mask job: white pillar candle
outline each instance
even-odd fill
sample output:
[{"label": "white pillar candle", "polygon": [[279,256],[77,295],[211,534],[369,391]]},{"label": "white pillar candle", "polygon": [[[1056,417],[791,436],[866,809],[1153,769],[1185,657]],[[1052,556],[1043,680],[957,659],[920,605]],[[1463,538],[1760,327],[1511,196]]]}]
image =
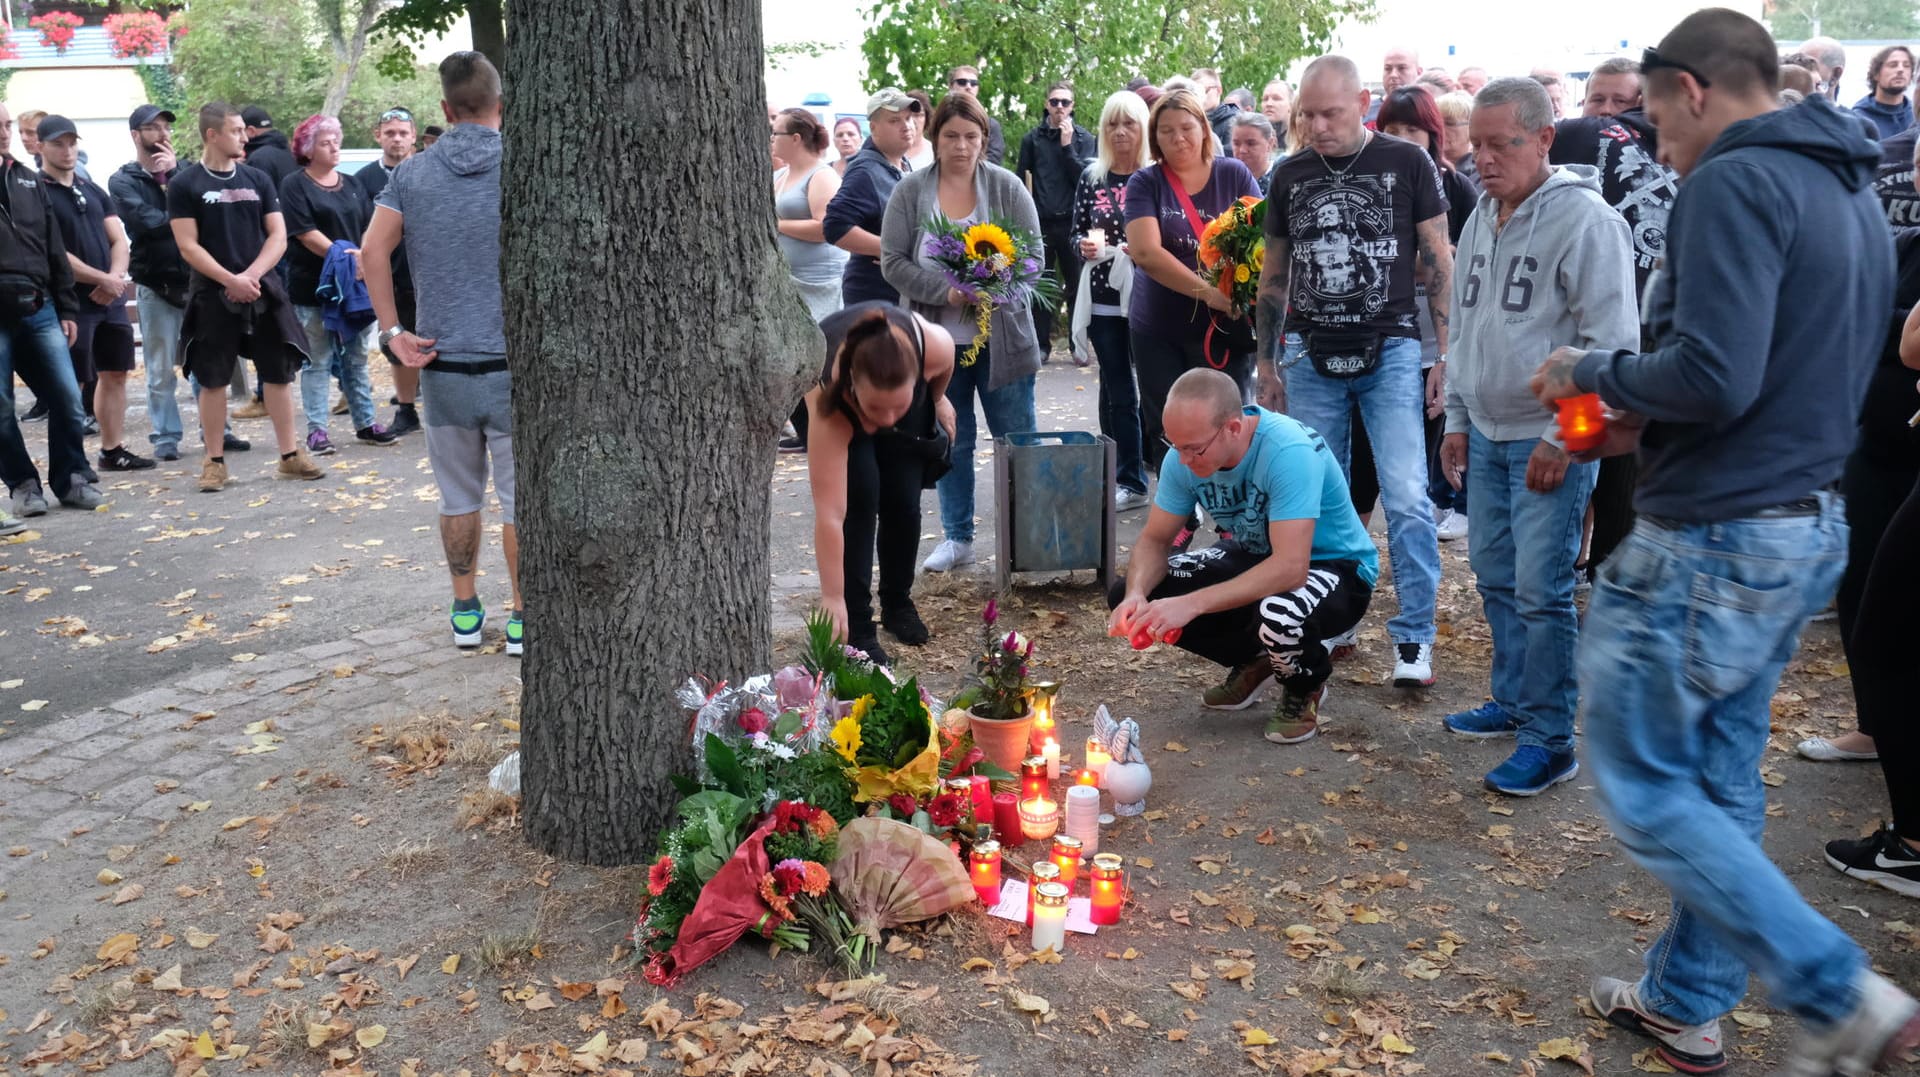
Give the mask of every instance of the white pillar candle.
[{"label": "white pillar candle", "polygon": [[1064,829],[1066,833],[1082,842],[1085,855],[1090,856],[1097,852],[1099,843],[1099,791],[1093,787],[1076,785],[1067,789]]},{"label": "white pillar candle", "polygon": [[1060,749],[1057,740],[1050,738],[1045,741],[1042,754],[1046,761],[1047,773],[1049,780],[1057,780],[1060,775]]},{"label": "white pillar candle", "polygon": [[1034,911],[1032,949],[1035,953],[1049,949],[1063,954],[1065,946],[1068,888],[1060,883],[1042,883],[1038,886]]}]

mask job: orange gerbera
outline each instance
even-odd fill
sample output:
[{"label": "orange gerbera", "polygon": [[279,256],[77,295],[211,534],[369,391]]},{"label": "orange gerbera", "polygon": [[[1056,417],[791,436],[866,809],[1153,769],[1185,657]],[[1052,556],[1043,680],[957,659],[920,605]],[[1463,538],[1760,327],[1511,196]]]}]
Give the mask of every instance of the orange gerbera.
[{"label": "orange gerbera", "polygon": [[804,878],[802,885],[803,892],[811,896],[819,897],[825,894],[831,882],[830,874],[827,868],[816,862],[808,861],[803,864]]}]

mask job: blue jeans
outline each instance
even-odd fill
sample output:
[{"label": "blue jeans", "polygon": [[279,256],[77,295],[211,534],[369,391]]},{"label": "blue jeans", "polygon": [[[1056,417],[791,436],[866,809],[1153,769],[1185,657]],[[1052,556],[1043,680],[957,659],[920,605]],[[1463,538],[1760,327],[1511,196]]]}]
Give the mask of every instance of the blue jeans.
[{"label": "blue jeans", "polygon": [[1099,370],[1099,423],[1101,432],[1116,442],[1116,486],[1134,492],[1145,493],[1147,485],[1139,400],[1135,379],[1128,322],[1124,317],[1094,314],[1088,328],[1088,338],[1097,358]]},{"label": "blue jeans", "polygon": [[51,301],[10,331],[0,334],[0,475],[10,492],[40,483],[40,476],[29,453],[15,415],[14,375],[18,374],[39,401],[48,407],[48,485],[56,497],[65,497],[74,483],[99,481],[86,459],[79,388],[63,331]]},{"label": "blue jeans", "polygon": [[348,403],[351,420],[356,431],[374,425],[375,416],[370,375],[367,366],[363,335],[356,334],[344,341],[325,326],[322,307],[295,306],[295,312],[308,338],[310,362],[300,371],[300,393],[309,431],[327,429],[329,414],[329,381],[336,376]]},{"label": "blue jeans", "polygon": [[1436,637],[1434,619],[1440,563],[1433,507],[1428,498],[1424,421],[1424,382],[1419,376],[1420,342],[1409,338],[1387,338],[1375,370],[1354,379],[1321,377],[1307,357],[1301,335],[1289,333],[1285,337],[1284,358],[1289,415],[1322,434],[1344,471],[1350,471],[1350,413],[1357,401],[1374,457],[1387,521],[1389,556],[1400,610],[1387,624],[1392,642],[1433,644]]},{"label": "blue jeans", "polygon": [[1602,567],[1590,603],[1576,660],[1590,757],[1609,824],[1638,863],[1670,889],[1675,907],[1666,930],[1647,954],[1641,997],[1652,1010],[1680,1023],[1702,1023],[1726,1013],[1746,994],[1750,969],[1765,984],[1770,1000],[1818,1026],[1846,1017],[1856,1004],[1854,980],[1866,967],[1866,956],[1837,926],[1810,907],[1761,847],[1767,794],[1758,771],[1769,737],[1770,701],[1805,623],[1832,597],[1846,561],[1848,534],[1841,497],[1822,491],[1817,515],[1748,518],[1720,523],[1666,526],[1644,517]]},{"label": "blue jeans", "polygon": [[974,511],[976,478],[973,463],[977,426],[974,404],[976,394],[985,413],[990,434],[995,437],[1010,433],[1030,432],[1036,430],[1035,377],[1031,373],[995,390],[986,390],[991,374],[990,348],[982,347],[973,366],[956,365],[945,393],[956,411],[956,429],[952,451],[952,470],[936,483],[945,538],[958,542],[972,543],[975,533]]},{"label": "blue jeans", "polygon": [[141,347],[147,387],[148,413],[151,429],[149,441],[155,447],[177,448],[183,436],[182,418],[177,398],[179,341],[185,310],[173,306],[145,286],[136,286],[136,300],[141,332]]},{"label": "blue jeans", "polygon": [[1527,464],[1540,439],[1494,441],[1472,428],[1468,433],[1468,468],[1476,494],[1469,511],[1469,554],[1493,640],[1491,683],[1493,700],[1521,722],[1517,740],[1557,754],[1573,751],[1577,696],[1573,666],[1579,627],[1573,594],[1584,512],[1598,473],[1598,463],[1571,463],[1559,488],[1543,495],[1526,489]]}]

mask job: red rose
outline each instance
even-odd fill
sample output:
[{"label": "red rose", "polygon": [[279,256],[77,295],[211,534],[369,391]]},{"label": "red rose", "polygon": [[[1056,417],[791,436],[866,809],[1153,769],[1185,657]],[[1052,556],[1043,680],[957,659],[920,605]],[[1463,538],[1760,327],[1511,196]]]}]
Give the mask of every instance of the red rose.
[{"label": "red rose", "polygon": [[748,708],[740,713],[736,719],[737,724],[741,731],[750,736],[766,732],[770,724],[768,717],[763,711],[757,708]]},{"label": "red rose", "polygon": [[935,826],[949,828],[959,824],[965,813],[968,802],[957,794],[947,793],[934,797],[928,808],[929,817]]},{"label": "red rose", "polygon": [[895,815],[903,820],[909,820],[918,809],[917,801],[909,794],[897,793],[889,796],[888,804]]}]

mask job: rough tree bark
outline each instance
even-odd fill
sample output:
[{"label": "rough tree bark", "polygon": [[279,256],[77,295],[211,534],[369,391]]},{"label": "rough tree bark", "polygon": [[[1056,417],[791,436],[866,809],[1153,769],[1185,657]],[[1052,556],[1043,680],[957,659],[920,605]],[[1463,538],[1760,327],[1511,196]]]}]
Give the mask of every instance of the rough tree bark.
[{"label": "rough tree bark", "polygon": [[[674,687],[691,672],[734,681],[768,666],[770,485],[777,429],[823,349],[775,244],[765,131],[760,0],[542,0],[538,18],[517,20],[509,40],[502,270],[514,395],[518,508],[527,627],[522,729],[524,816],[530,842],[567,859],[607,865],[645,861],[675,799],[666,776],[689,770],[688,717],[674,704]],[[573,122],[590,101],[593,123]]]},{"label": "rough tree bark", "polygon": [[388,0],[322,0],[317,7],[330,52],[333,67],[320,114],[337,117],[347,98],[352,84],[365,56],[369,34],[376,20],[390,4]]}]

